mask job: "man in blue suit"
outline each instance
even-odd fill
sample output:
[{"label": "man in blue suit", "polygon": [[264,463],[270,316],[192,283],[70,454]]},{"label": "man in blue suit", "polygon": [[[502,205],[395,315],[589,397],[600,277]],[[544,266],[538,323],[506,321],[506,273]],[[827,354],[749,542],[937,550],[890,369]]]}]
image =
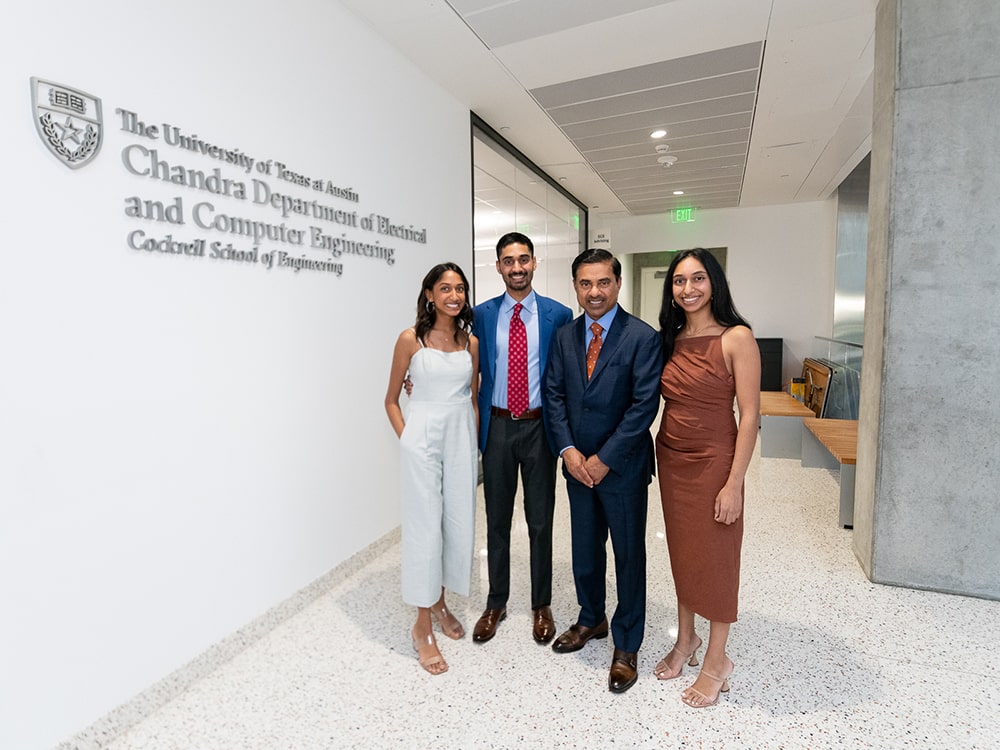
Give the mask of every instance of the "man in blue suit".
[{"label": "man in blue suit", "polygon": [[479,390],[480,446],[482,453],[490,588],[485,610],[473,630],[473,640],[482,643],[494,637],[498,624],[505,618],[510,586],[510,534],[519,469],[523,486],[523,505],[529,535],[533,637],[537,643],[548,643],[556,633],[550,606],[552,586],[552,532],[557,459],[547,437],[542,387],[550,341],[556,329],[573,319],[571,309],[533,291],[532,282],[536,264],[532,240],[516,231],[499,238],[496,267],[503,279],[507,292],[474,307],[474,333],[480,341],[480,385]]},{"label": "man in blue suit", "polygon": [[623,310],[617,302],[621,284],[621,264],[610,252],[592,248],[581,253],[572,263],[573,283],[584,314],[557,332],[550,353],[545,387],[551,433],[562,457],[570,504],[573,569],[580,612],[577,621],[553,643],[553,650],[562,653],[577,651],[593,638],[605,638],[610,630],[606,614],[606,544],[610,530],[615,562],[618,602],[610,626],[615,646],[608,680],[609,690],[620,694],[632,686],[637,678],[637,654],[644,635],[646,592],[646,562],[645,539],[648,487],[654,472],[654,448],[649,429],[658,411],[662,355],[659,335],[650,326]]}]

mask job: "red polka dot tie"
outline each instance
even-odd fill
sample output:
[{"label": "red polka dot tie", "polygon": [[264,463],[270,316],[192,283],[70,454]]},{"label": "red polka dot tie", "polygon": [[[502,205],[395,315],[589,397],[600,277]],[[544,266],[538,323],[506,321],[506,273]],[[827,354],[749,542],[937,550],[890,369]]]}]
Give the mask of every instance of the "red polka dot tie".
[{"label": "red polka dot tie", "polygon": [[603,329],[597,322],[591,324],[590,328],[593,333],[593,337],[588,346],[586,359],[588,380],[590,378],[595,367],[602,344],[602,340],[601,336]]},{"label": "red polka dot tie", "polygon": [[527,365],[527,338],[525,326],[519,315],[523,307],[520,303],[515,303],[509,329],[508,356],[508,408],[512,415],[520,416],[529,408],[528,370]]}]

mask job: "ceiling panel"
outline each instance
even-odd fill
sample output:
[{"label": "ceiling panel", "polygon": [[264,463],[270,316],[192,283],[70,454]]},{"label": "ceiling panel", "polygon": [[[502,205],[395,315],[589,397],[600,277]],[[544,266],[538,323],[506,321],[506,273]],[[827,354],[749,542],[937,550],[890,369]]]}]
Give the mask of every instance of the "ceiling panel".
[{"label": "ceiling panel", "polygon": [[581,101],[616,95],[624,90],[638,91],[667,86],[740,71],[755,70],[760,66],[760,43],[755,42],[735,47],[668,60],[533,89],[531,93],[543,107],[550,109]]},{"label": "ceiling panel", "polygon": [[579,0],[508,0],[499,2],[486,0],[451,0],[450,4],[491,48],[523,40],[534,38],[664,4],[664,0]]},{"label": "ceiling panel", "polygon": [[[727,145],[715,146],[699,149],[672,149],[663,153],[678,157],[678,163],[683,160],[686,164],[708,159],[728,157],[734,157],[738,160],[744,160],[746,152],[746,143],[737,143]],[[595,166],[604,174],[610,176],[617,171],[649,167],[650,156],[648,146],[642,154],[628,158],[594,161]],[[654,151],[653,157],[664,155]]]},{"label": "ceiling panel", "polygon": [[661,127],[669,129],[671,125],[740,113],[752,113],[755,95],[751,93],[691,103],[637,113],[633,113],[586,122],[570,124],[561,129],[571,140],[599,135],[627,132],[640,129],[650,130]]},{"label": "ceiling panel", "polygon": [[[340,0],[368,21],[422,70],[482,118],[597,214],[651,213],[674,198],[672,189],[685,189],[683,198],[700,207],[763,205],[826,198],[865,155],[870,141],[875,0],[539,0]],[[660,167],[651,130],[665,127],[669,154],[679,159],[673,167]],[[648,189],[639,200],[638,188]]]},{"label": "ceiling panel", "polygon": [[739,190],[740,180],[738,175],[728,177],[702,178],[698,180],[687,180],[681,177],[652,184],[619,187],[619,193],[635,198],[659,196],[672,194],[674,190],[684,190],[685,194],[696,192],[700,194],[733,190]]},{"label": "ceiling panel", "polygon": [[669,179],[676,179],[680,174],[688,177],[700,175],[718,169],[733,169],[742,168],[744,161],[744,157],[721,157],[692,161],[678,161],[674,166],[667,168],[654,162],[651,166],[634,167],[626,170],[610,170],[605,173],[607,179],[612,185],[619,184],[623,178],[640,178],[648,176],[658,180],[667,180],[665,173],[669,173]]},{"label": "ceiling panel", "polygon": [[557,124],[563,125],[676,106],[693,102],[724,98],[738,94],[752,94],[756,91],[757,71],[746,71],[696,81],[612,96],[576,104],[549,109],[549,114]]},{"label": "ceiling panel", "polygon": [[[620,190],[621,180],[648,177],[666,183],[665,169],[670,171],[669,182],[712,177],[718,168],[743,168],[752,132],[748,126],[755,103],[763,42],[756,42],[548,86],[531,92],[595,170],[631,212],[647,212],[657,199]],[[739,204],[739,185],[714,198],[718,201],[730,200],[733,207]],[[669,136],[657,141],[650,138],[652,129],[667,128]],[[724,119],[742,115],[744,127],[734,128]],[[684,143],[677,130],[700,139],[700,143]],[[660,164],[658,158],[666,156],[675,160],[673,166]],[[712,140],[721,124],[724,135]]]},{"label": "ceiling panel", "polygon": [[[732,144],[745,144],[749,138],[749,128],[715,132],[707,132],[700,135],[684,138],[671,136],[662,140],[670,146],[670,152],[675,154],[680,151],[717,146],[724,146]],[[622,146],[584,151],[593,164],[601,162],[637,156],[645,157],[649,156],[649,134],[644,131],[642,141]]]},{"label": "ceiling panel", "polygon": [[[753,114],[749,111],[735,114],[671,124],[666,129],[668,143],[681,138],[725,132],[735,129],[746,129],[748,133]],[[584,153],[617,147],[640,144],[647,147],[650,142],[650,128],[644,127],[629,131],[621,131],[605,135],[577,138],[575,142],[578,148]]]}]

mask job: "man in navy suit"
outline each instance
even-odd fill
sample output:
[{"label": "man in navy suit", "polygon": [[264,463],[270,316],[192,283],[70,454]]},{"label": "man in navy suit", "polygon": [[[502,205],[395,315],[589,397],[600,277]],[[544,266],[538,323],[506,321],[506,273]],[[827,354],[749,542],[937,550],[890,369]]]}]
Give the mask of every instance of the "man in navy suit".
[{"label": "man in navy suit", "polygon": [[649,429],[658,411],[662,355],[659,335],[650,326],[619,307],[617,300],[621,285],[621,264],[609,251],[592,248],[581,253],[572,263],[573,283],[584,314],[557,331],[550,353],[545,387],[551,433],[562,457],[570,504],[573,569],[580,612],[577,621],[553,643],[553,650],[562,653],[577,651],[593,638],[605,638],[610,630],[606,614],[606,547],[609,530],[614,553],[618,602],[610,626],[615,646],[608,680],[609,690],[620,694],[632,686],[637,678],[637,654],[644,635],[646,592],[646,562],[645,539],[648,487],[654,472],[654,448]]},{"label": "man in navy suit", "polygon": [[571,309],[533,291],[532,280],[536,264],[532,240],[516,231],[499,238],[496,267],[503,279],[507,292],[474,307],[474,333],[479,340],[481,380],[479,390],[480,446],[482,453],[490,588],[485,610],[473,630],[473,640],[482,643],[494,637],[498,624],[505,618],[510,586],[510,534],[519,469],[523,486],[523,505],[529,535],[533,637],[538,643],[548,643],[556,633],[550,606],[552,586],[552,532],[557,459],[547,437],[542,387],[550,341],[556,329],[572,320]]}]

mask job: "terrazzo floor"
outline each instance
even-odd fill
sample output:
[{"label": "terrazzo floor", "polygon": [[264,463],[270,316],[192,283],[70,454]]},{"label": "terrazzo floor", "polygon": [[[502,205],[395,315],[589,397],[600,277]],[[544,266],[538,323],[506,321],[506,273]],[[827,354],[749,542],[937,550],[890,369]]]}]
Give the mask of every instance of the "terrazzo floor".
[{"label": "terrazzo floor", "polygon": [[[994,748],[1000,746],[1000,690],[993,679],[1000,671],[1000,602],[874,585],[865,578],[851,550],[851,532],[836,527],[838,488],[835,471],[801,468],[798,461],[754,457],[748,476],[740,620],[733,628],[728,652],[736,665],[729,692],[716,707],[695,711],[680,703],[680,691],[695,678],[689,667],[681,679],[659,683],[651,671],[673,642],[675,603],[655,482],[650,491],[648,535],[649,588],[646,639],[640,654],[640,679],[628,693],[614,696],[605,687],[612,646],[609,640],[591,642],[579,653],[560,655],[532,641],[528,591],[527,533],[522,520],[515,522],[510,612],[493,640],[483,645],[437,637],[451,671],[435,678],[421,671],[408,641],[413,612],[399,601],[399,545],[394,543],[357,572],[110,744],[111,750],[325,750],[329,748],[608,748]],[[577,609],[572,581],[567,500],[562,485],[557,498],[553,611],[559,633],[575,620]],[[484,605],[487,587],[481,487],[472,596],[448,601],[470,632]],[[614,608],[614,587],[609,580],[609,613]],[[699,620],[700,635],[707,638],[707,624]]]}]

